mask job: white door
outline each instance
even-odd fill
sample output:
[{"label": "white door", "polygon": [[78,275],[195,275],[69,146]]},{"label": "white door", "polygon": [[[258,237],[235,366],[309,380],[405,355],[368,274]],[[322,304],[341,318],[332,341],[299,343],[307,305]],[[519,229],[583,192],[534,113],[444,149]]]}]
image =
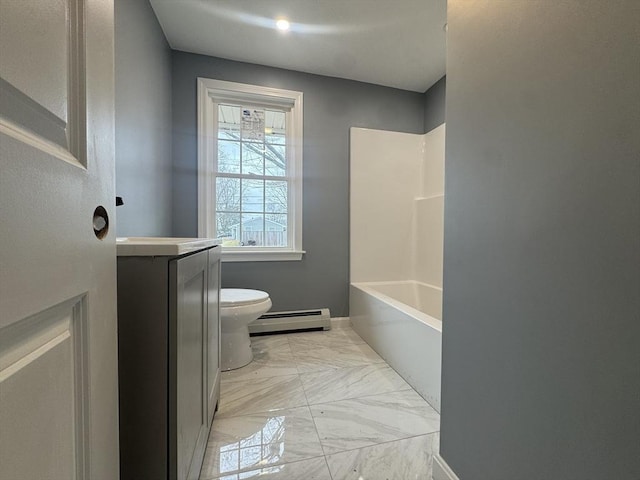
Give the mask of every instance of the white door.
[{"label": "white door", "polygon": [[[4,480],[66,479],[116,479],[118,475],[117,362],[116,331],[113,124],[113,0],[0,0],[0,478]],[[109,218],[109,228],[103,228],[105,213]]]}]

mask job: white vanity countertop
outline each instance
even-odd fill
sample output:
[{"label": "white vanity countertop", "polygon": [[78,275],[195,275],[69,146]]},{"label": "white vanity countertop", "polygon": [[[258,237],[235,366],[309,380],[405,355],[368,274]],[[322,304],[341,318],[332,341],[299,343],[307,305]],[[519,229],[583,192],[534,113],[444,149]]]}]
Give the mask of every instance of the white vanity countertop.
[{"label": "white vanity countertop", "polygon": [[119,237],[117,240],[117,256],[178,256],[219,245],[223,242],[219,239],[205,238],[183,238],[161,237]]}]

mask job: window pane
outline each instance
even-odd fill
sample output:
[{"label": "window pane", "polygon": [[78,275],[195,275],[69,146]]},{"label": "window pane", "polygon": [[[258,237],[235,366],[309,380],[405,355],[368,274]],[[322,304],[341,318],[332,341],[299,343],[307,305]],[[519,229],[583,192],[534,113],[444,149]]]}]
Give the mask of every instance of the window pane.
[{"label": "window pane", "polygon": [[243,142],[242,147],[242,174],[249,174],[264,175],[263,168],[264,145],[257,143],[249,143]]},{"label": "window pane", "polygon": [[279,111],[265,110],[265,141],[269,143],[285,144],[286,120],[285,112]]},{"label": "window pane", "polygon": [[287,246],[287,214],[266,214],[265,223],[266,230],[264,236],[264,246],[283,247]]},{"label": "window pane", "polygon": [[283,145],[265,145],[265,175],[276,176],[285,176],[286,172],[286,147]]},{"label": "window pane", "polygon": [[240,113],[241,109],[240,106],[228,105],[222,104],[218,106],[218,139],[225,139],[240,140],[240,130],[241,126],[240,121]]},{"label": "window pane", "polygon": [[216,210],[219,211],[230,211],[228,212],[240,211],[240,180],[235,178],[230,178],[218,177],[216,180]]},{"label": "window pane", "polygon": [[265,136],[265,141],[270,144],[277,144],[284,145],[286,142],[286,136],[284,132],[280,134],[268,129],[266,129],[267,134]]},{"label": "window pane", "polygon": [[240,173],[240,143],[231,141],[219,140],[218,143],[218,172],[231,173]]},{"label": "window pane", "polygon": [[242,179],[242,212],[264,212],[264,197],[263,199],[264,191],[264,180],[252,180]]},{"label": "window pane", "polygon": [[240,213],[216,213],[216,236],[223,239],[223,245],[232,246],[240,246]]},{"label": "window pane", "polygon": [[263,110],[244,106],[241,110],[241,128],[242,140],[253,141],[264,141],[265,129],[265,111]]},{"label": "window pane", "polygon": [[265,213],[286,213],[288,204],[287,185],[287,181],[266,181],[265,182]]},{"label": "window pane", "polygon": [[260,214],[242,214],[242,234],[241,243],[245,246],[263,246],[264,229],[263,225],[264,219],[264,215]]}]

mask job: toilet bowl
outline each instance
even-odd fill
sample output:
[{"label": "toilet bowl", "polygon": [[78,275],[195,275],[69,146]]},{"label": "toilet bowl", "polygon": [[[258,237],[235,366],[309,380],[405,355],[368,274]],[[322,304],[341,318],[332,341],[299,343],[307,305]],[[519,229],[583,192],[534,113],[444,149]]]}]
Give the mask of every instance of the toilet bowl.
[{"label": "toilet bowl", "polygon": [[259,290],[243,289],[223,289],[220,292],[221,343],[221,370],[226,371],[236,369],[244,366],[251,362],[253,358],[249,336],[248,325],[265,313],[271,308],[272,304],[268,293]]}]

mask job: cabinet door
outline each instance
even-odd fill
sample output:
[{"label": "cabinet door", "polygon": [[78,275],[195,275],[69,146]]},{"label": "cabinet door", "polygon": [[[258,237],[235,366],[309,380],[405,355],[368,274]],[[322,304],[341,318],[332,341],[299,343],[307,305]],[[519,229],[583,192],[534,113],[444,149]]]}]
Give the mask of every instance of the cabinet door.
[{"label": "cabinet door", "polygon": [[207,428],[206,365],[206,340],[208,289],[207,283],[208,269],[208,252],[205,251],[174,261],[176,269],[176,316],[175,320],[176,388],[176,471],[178,480],[198,478],[206,439]]},{"label": "cabinet door", "polygon": [[207,394],[208,400],[207,404],[208,420],[208,425],[211,423],[219,396],[220,370],[220,321],[219,310],[220,280],[220,247],[216,247],[209,250],[208,267],[208,310],[207,335],[208,339],[207,346]]}]

